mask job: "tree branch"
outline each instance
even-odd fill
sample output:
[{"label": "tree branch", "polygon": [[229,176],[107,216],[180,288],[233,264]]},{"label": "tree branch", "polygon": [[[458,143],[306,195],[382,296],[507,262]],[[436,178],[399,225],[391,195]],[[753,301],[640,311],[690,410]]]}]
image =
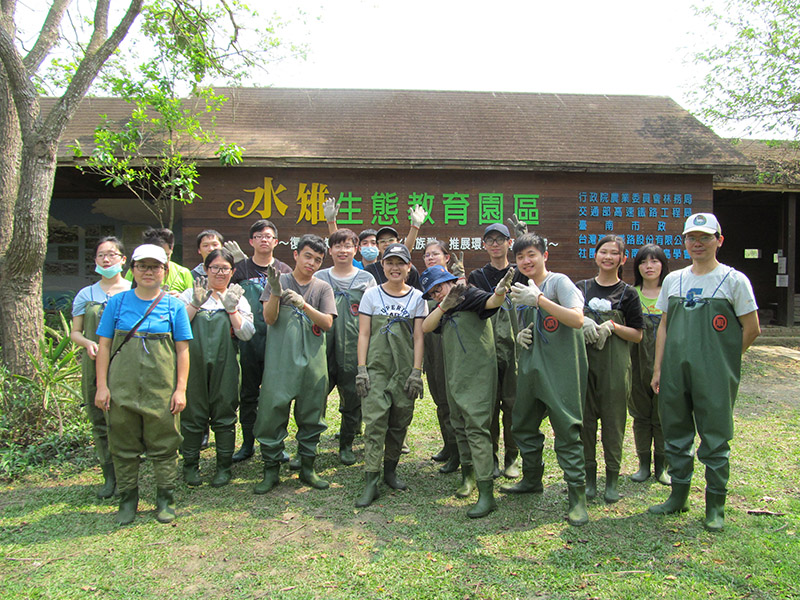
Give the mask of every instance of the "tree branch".
[{"label": "tree branch", "polygon": [[108,26],[108,20],[109,4],[110,0],[98,0],[95,11],[94,22],[94,30],[85,54],[90,55],[96,53],[105,39],[107,34]]},{"label": "tree branch", "polygon": [[48,13],[38,37],[33,47],[24,59],[23,62],[29,74],[34,75],[57,41],[59,36],[59,26],[72,0],[54,0]]}]

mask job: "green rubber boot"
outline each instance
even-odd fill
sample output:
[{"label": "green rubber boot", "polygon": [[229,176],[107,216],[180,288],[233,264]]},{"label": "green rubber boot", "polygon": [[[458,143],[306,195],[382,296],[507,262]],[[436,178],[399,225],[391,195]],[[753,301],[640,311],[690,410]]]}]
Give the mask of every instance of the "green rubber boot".
[{"label": "green rubber boot", "polygon": [[360,496],[355,503],[356,508],[364,508],[370,506],[379,496],[378,484],[380,476],[380,472],[365,472],[365,487]]},{"label": "green rubber boot", "polygon": [[339,450],[339,459],[342,464],[347,466],[355,464],[356,460],[356,457],[353,451],[352,446],[353,440],[340,437]]},{"label": "green rubber boot", "polygon": [[588,515],[586,505],[586,499],[585,486],[576,486],[568,485],[568,521],[571,526],[582,526],[588,522]]},{"label": "green rubber boot", "polygon": [[301,469],[301,459],[298,454],[294,454],[289,461],[289,466],[290,470],[297,471]]},{"label": "green rubber boot", "polygon": [[705,529],[712,532],[718,532],[722,530],[724,526],[724,509],[726,498],[726,494],[717,494],[706,490],[705,497],[706,502],[705,513],[705,518],[703,522]]},{"label": "green rubber boot", "polygon": [[478,502],[467,511],[467,516],[471,518],[481,518],[486,516],[497,509],[497,505],[493,493],[493,480],[479,481],[476,483],[479,492]]},{"label": "green rubber boot", "polygon": [[664,454],[654,454],[654,477],[661,485],[670,485],[670,478],[667,472],[668,464]]},{"label": "green rubber boot", "polygon": [[329,482],[319,477],[314,468],[315,457],[300,456],[300,464],[301,462],[299,477],[301,481],[316,489],[329,489]]},{"label": "green rubber boot", "polygon": [[544,464],[539,460],[538,464],[532,467],[528,466],[523,458],[523,476],[521,480],[515,484],[509,485],[504,485],[500,487],[500,492],[509,494],[544,493],[542,480],[543,476]]},{"label": "green rubber boot", "polygon": [[455,445],[450,448],[449,455],[446,461],[439,469],[439,473],[446,474],[453,473],[457,471],[459,467],[460,463],[460,457],[458,447]]},{"label": "green rubber boot", "polygon": [[120,498],[119,509],[116,518],[116,523],[121,526],[131,524],[135,518],[138,505],[139,496],[138,487],[120,492]]},{"label": "green rubber boot", "polygon": [[586,462],[586,480],[585,489],[587,500],[591,500],[595,498],[597,489],[596,485],[597,475],[597,467],[596,462]]},{"label": "green rubber boot", "polygon": [[156,519],[162,523],[169,523],[175,520],[175,509],[174,490],[171,489],[157,488],[156,509]]},{"label": "green rubber boot", "polygon": [[183,476],[187,485],[191,487],[196,487],[202,485],[202,480],[199,470],[199,464],[200,450],[203,433],[184,432],[184,439],[182,447],[183,459]]},{"label": "green rubber boot", "polygon": [[475,489],[476,485],[474,470],[473,466],[470,464],[467,465],[461,464],[462,478],[461,486],[457,489],[454,495],[459,498],[466,498],[470,496]]},{"label": "green rubber boot", "polygon": [[618,484],[619,472],[606,470],[606,481],[604,495],[604,501],[607,503],[617,503],[620,499],[620,495],[617,488]]},{"label": "green rubber boot", "polygon": [[517,479],[520,475],[519,457],[517,451],[513,451],[511,452],[507,452],[505,456],[504,465],[503,476],[508,479]]},{"label": "green rubber boot", "polygon": [[232,465],[232,453],[220,451],[218,449],[216,460],[216,472],[214,477],[211,482],[211,486],[215,488],[223,487],[231,482],[232,478],[232,473],[231,469]]},{"label": "green rubber boot", "polygon": [[280,464],[272,464],[264,467],[264,473],[262,481],[258,483],[254,486],[253,492],[259,495],[268,493],[272,489],[280,482],[279,474],[280,468]]},{"label": "green rubber boot", "polygon": [[688,501],[690,490],[690,484],[681,484],[672,482],[671,487],[671,493],[667,500],[663,503],[649,507],[648,512],[655,514],[673,514],[688,511],[689,507]]},{"label": "green rubber boot", "polygon": [[116,492],[116,479],[113,462],[109,462],[101,466],[102,473],[104,478],[104,483],[96,492],[96,497],[100,499],[106,499],[112,497]]},{"label": "green rubber boot", "polygon": [[397,477],[396,471],[399,461],[395,460],[394,461],[384,460],[384,482],[390,487],[397,490],[406,490],[407,486],[405,482]]},{"label": "green rubber boot", "polygon": [[238,451],[236,451],[232,458],[232,462],[236,463],[244,461],[250,458],[254,455],[254,446],[255,438],[252,429],[247,430],[243,428],[242,431],[243,440],[242,445]]},{"label": "green rubber boot", "polygon": [[638,453],[639,465],[638,471],[630,476],[630,480],[636,482],[645,482],[650,476],[650,469],[651,459],[650,452]]}]

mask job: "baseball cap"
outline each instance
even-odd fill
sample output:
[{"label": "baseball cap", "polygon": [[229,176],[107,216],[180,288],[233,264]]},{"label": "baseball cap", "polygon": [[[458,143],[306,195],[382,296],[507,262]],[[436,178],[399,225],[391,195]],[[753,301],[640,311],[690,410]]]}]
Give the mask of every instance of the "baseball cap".
[{"label": "baseball cap", "polygon": [[383,226],[377,231],[376,236],[376,240],[381,238],[382,234],[390,233],[395,239],[400,239],[400,235],[396,229],[390,226]]},{"label": "baseball cap", "polygon": [[388,258],[393,256],[401,258],[407,264],[411,263],[411,257],[410,252],[407,247],[403,244],[399,243],[393,243],[387,247],[384,253],[382,260],[386,260]]},{"label": "baseball cap", "polygon": [[423,290],[423,297],[428,299],[430,290],[440,283],[457,280],[458,278],[454,275],[450,273],[441,265],[435,265],[426,269],[420,276],[420,284]]},{"label": "baseball cap", "polygon": [[695,231],[698,231],[711,234],[721,234],[721,227],[715,215],[708,213],[697,213],[688,217],[685,223],[683,234]]},{"label": "baseball cap", "polygon": [[484,239],[490,232],[497,232],[501,234],[506,238],[510,239],[510,234],[508,228],[504,224],[500,223],[495,223],[487,226],[484,233]]},{"label": "baseball cap", "polygon": [[132,257],[132,261],[142,260],[148,258],[152,258],[165,265],[169,262],[166,253],[162,247],[152,244],[144,244],[137,247],[134,251]]}]

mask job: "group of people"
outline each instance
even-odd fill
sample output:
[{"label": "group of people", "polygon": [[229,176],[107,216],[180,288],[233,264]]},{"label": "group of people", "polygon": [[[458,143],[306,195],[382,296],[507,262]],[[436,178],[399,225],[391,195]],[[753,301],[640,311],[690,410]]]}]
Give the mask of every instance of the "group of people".
[{"label": "group of people", "polygon": [[[633,286],[621,280],[628,254],[622,237],[604,236],[595,248],[596,277],[574,283],[565,275],[548,271],[549,242],[515,218],[486,226],[482,240],[490,262],[466,276],[462,260],[442,242],[429,239],[423,254],[425,269],[420,273],[412,263],[412,250],[427,213],[419,206],[410,211],[411,227],[404,241],[392,226],[357,233],[336,226],[337,202],[331,198],[323,205],[329,232],[327,243],[314,233],[299,237],[292,268],[273,257],[279,231],[268,219],[255,222],[248,233],[252,257],[211,229],[198,234],[197,247],[203,261],[190,271],[170,261],[174,238],[168,229],[149,229],[132,254],[129,272],[124,276],[125,250],[117,238],[102,238],[94,251],[100,281],[76,294],[71,339],[85,348],[82,387],[105,482],[96,494],[103,499],[119,493],[118,524],[133,522],[139,500],[138,469],[143,453],[154,464],[158,521],[175,519],[174,491],[179,478],[178,453],[183,455],[182,475],[188,486],[201,486],[200,451],[209,427],[215,434],[216,470],[210,484],[218,488],[231,482],[232,464],[252,458],[258,440],[264,475],[252,491],[264,495],[280,483],[280,467],[287,462],[312,489],[330,486],[314,469],[328,395],[337,386],[340,400],[339,460],[346,466],[357,462],[352,443],[363,427],[364,484],[354,506],[367,507],[380,496],[380,479],[393,490],[408,488],[397,471],[425,373],[442,434],[442,449],[434,457],[443,473],[462,472],[455,497],[479,496],[466,515],[477,519],[495,511],[494,478],[519,479],[499,488],[505,494],[543,493],[543,419],[550,418],[556,455],[568,488],[567,521],[577,526],[588,522],[586,503],[597,495],[597,429],[600,422],[605,469],[603,501],[616,503],[627,412],[631,413],[639,467],[630,479],[641,482],[652,476],[672,489],[667,501],[648,510],[659,515],[687,510],[696,435],[700,437],[698,456],[706,466],[706,528],[723,528],[729,452],[741,356],[760,332],[753,290],[745,275],[716,261],[724,239],[717,219],[710,212],[689,216],[682,235],[693,265],[671,273],[663,249],[649,244],[634,252]],[[284,446],[293,401],[298,454],[290,458]],[[237,410],[243,442],[234,453]],[[334,266],[321,269],[329,253]]]}]

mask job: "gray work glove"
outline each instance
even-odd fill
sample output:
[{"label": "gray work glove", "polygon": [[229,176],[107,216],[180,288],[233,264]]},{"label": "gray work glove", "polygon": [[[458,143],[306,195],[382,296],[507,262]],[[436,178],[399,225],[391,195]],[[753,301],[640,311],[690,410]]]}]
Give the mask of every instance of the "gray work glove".
[{"label": "gray work glove", "polygon": [[269,265],[266,269],[266,275],[271,294],[277,296],[281,296],[282,290],[280,280],[280,273],[275,269],[274,265]]},{"label": "gray work glove", "polygon": [[531,323],[525,328],[519,331],[516,339],[518,344],[525,349],[529,349],[533,341],[533,337],[532,333],[533,323]]},{"label": "gray work glove", "polygon": [[542,294],[541,290],[531,278],[526,285],[519,282],[514,284],[511,289],[511,297],[514,304],[527,306],[538,307],[539,299]]},{"label": "gray work glove", "polygon": [[495,293],[499,295],[504,295],[508,293],[511,289],[512,283],[516,270],[514,267],[511,267],[497,285],[495,289]]},{"label": "gray work glove", "polygon": [[228,313],[233,313],[237,311],[239,302],[244,293],[244,289],[238,284],[232,284],[221,296],[221,302]]},{"label": "gray work glove", "polygon": [[463,302],[466,288],[466,284],[462,283],[456,283],[450,290],[445,298],[444,298],[439,305],[440,309],[445,313],[454,308]]},{"label": "gray work glove", "polygon": [[195,309],[200,309],[204,303],[208,300],[212,293],[212,291],[208,289],[207,283],[208,281],[207,277],[198,277],[193,282],[193,292],[191,304]]},{"label": "gray work glove", "polygon": [[613,320],[609,320],[604,322],[597,327],[598,337],[597,341],[595,342],[595,346],[598,350],[602,350],[606,343],[606,342],[614,332],[615,326]]},{"label": "gray work glove", "polygon": [[423,387],[422,374],[421,369],[413,368],[405,383],[404,388],[407,398],[412,400],[416,398],[421,398],[423,395]]},{"label": "gray work glove", "polygon": [[228,241],[223,244],[223,247],[229,251],[233,256],[235,264],[244,261],[247,257],[241,249],[239,245],[236,241]]},{"label": "gray work glove", "polygon": [[457,256],[452,254],[450,269],[451,273],[458,278],[462,278],[465,276],[464,259],[464,255],[463,251]]},{"label": "gray work glove", "polygon": [[517,215],[513,214],[510,218],[507,219],[515,238],[528,233],[528,226],[524,221],[520,221]]},{"label": "gray work glove", "polygon": [[408,212],[410,213],[411,227],[419,229],[429,214],[425,210],[421,205],[416,205]]},{"label": "gray work glove", "polygon": [[337,201],[334,197],[328,197],[323,203],[323,212],[326,222],[331,223],[335,223],[338,213],[339,209],[339,205]]},{"label": "gray work glove", "polygon": [[282,301],[291,305],[298,309],[302,309],[305,305],[305,301],[302,295],[295,291],[290,289],[282,291],[281,297]]},{"label": "gray work glove", "polygon": [[366,365],[361,365],[357,367],[357,372],[355,380],[357,395],[362,399],[367,396],[370,389],[370,380]]},{"label": "gray work glove", "polygon": [[584,336],[584,340],[586,344],[593,344],[597,342],[599,335],[598,330],[598,326],[595,321],[587,317],[584,317],[583,325],[582,328]]}]

